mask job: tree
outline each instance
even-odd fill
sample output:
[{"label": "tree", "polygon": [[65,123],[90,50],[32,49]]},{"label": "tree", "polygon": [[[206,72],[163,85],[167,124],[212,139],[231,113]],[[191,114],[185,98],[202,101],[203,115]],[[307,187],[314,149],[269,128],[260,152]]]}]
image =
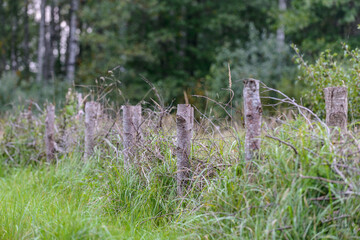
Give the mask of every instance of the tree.
[{"label": "tree", "polygon": [[340,42],[346,42],[353,46],[356,46],[360,44],[360,31],[357,30],[357,25],[360,18],[360,1],[354,0],[333,0],[329,1],[309,0],[304,2],[303,0],[292,0],[284,16],[283,23],[285,25],[287,35],[291,41],[296,44],[309,56],[314,56],[327,48],[342,52]]},{"label": "tree", "polygon": [[45,14],[46,0],[41,0],[40,10],[41,12],[41,18],[39,28],[39,32],[38,51],[38,58],[37,77],[37,82],[41,82],[43,79],[43,69],[45,50]]},{"label": "tree", "polygon": [[78,7],[79,3],[78,0],[71,0],[71,7],[70,14],[71,18],[70,20],[69,41],[69,56],[66,74],[66,79],[71,83],[74,83],[76,58],[78,49],[78,43],[76,34],[77,26],[77,15]]},{"label": "tree", "polygon": [[26,78],[28,78],[30,70],[29,71],[30,56],[29,37],[29,18],[28,14],[29,0],[25,0],[24,19],[24,41],[23,45],[24,51],[24,61],[23,59],[24,70]]},{"label": "tree", "polygon": [[[257,27],[266,29],[275,21],[268,10],[276,5],[274,1],[255,0],[250,2],[246,2],[234,0],[219,1],[189,0],[142,0],[129,2],[119,1],[90,1],[82,8],[81,15],[83,26],[80,44],[81,51],[80,56],[79,77],[84,81],[100,76],[109,69],[117,69],[117,75],[127,90],[128,96],[134,101],[142,99],[134,96],[143,96],[148,91],[148,87],[140,78],[140,74],[152,81],[162,92],[166,101],[171,101],[175,96],[178,102],[182,101],[184,89],[190,95],[194,93],[201,94],[206,84],[206,77],[212,64],[215,60],[216,50],[226,42],[233,46],[238,41],[248,41],[248,28],[251,21]],[[91,60],[96,57],[96,61]]]},{"label": "tree", "polygon": [[[285,42],[285,34],[284,23],[281,22],[281,19],[280,20],[280,24],[277,29],[277,34],[278,50],[281,54],[282,49],[284,48]],[[286,0],[278,0],[279,2],[279,11],[280,13],[279,15],[280,19],[283,13],[286,9],[287,8],[286,4]]]},{"label": "tree", "polygon": [[[6,31],[5,24],[1,24],[0,27],[0,75],[2,74],[5,69],[6,65],[6,48],[5,41],[6,43],[5,37]],[[5,22],[5,12],[4,1],[2,0],[0,0],[0,22]]]}]

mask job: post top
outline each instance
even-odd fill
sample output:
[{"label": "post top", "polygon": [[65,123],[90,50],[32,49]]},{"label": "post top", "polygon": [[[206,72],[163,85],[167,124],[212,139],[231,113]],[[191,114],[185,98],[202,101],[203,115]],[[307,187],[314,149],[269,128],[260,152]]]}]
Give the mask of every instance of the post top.
[{"label": "post top", "polygon": [[336,87],[333,86],[331,87],[327,87],[323,89],[326,90],[330,90],[337,89],[345,90],[349,89],[345,86],[334,86]]},{"label": "post top", "polygon": [[247,78],[243,80],[243,82],[245,85],[251,83],[258,83],[261,81],[256,79],[251,78]]}]

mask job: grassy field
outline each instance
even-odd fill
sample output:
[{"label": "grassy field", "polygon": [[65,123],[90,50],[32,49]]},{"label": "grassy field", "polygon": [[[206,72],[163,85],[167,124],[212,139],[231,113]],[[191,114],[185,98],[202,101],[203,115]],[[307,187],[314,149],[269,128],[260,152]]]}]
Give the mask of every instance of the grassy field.
[{"label": "grassy field", "polygon": [[193,181],[186,196],[180,199],[176,194],[176,162],[174,132],[172,128],[156,133],[150,126],[144,133],[144,144],[140,148],[132,168],[124,169],[121,151],[121,140],[110,134],[98,140],[94,157],[84,162],[82,156],[83,150],[81,141],[70,151],[58,155],[57,163],[45,164],[42,129],[41,125],[42,117],[32,121],[32,127],[26,128],[29,123],[15,116],[9,124],[3,127],[4,133],[1,141],[0,168],[0,239],[356,239],[360,238],[359,161],[358,136],[352,125],[350,135],[335,139],[328,136],[326,130],[318,123],[309,124],[303,117],[294,115],[290,120],[282,116],[276,121],[265,119],[263,127],[262,148],[258,157],[251,162],[245,162],[243,158],[244,132],[242,128],[221,127],[222,134],[218,133],[209,125],[197,125],[192,148]]},{"label": "grassy field", "polygon": [[[120,190],[124,192],[110,192],[108,176],[103,176],[102,172],[97,169],[96,164],[81,164],[81,159],[66,160],[57,166],[26,167],[22,168],[2,169],[0,187],[1,194],[0,203],[0,239],[129,239],[171,239],[175,232],[167,228],[165,224],[158,224],[153,221],[146,222],[146,219],[152,215],[156,216],[156,210],[149,207],[162,208],[155,203],[157,196],[147,186],[143,186],[136,176],[123,172],[116,180],[117,186],[112,191]],[[149,201],[155,202],[150,206]],[[167,206],[172,204],[168,202]]]}]

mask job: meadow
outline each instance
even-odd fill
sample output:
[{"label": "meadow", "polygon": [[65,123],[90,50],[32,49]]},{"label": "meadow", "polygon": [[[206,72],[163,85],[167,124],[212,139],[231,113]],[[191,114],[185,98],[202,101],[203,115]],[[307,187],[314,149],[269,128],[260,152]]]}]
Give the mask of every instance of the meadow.
[{"label": "meadow", "polygon": [[94,154],[89,159],[84,159],[84,123],[77,110],[81,108],[69,93],[64,107],[57,110],[55,135],[57,153],[54,162],[46,162],[44,139],[44,127],[45,111],[40,107],[24,108],[3,117],[1,127],[0,150],[0,239],[356,239],[360,238],[359,164],[360,148],[357,122],[349,123],[347,135],[330,136],[324,124],[306,112],[299,112],[297,107],[291,106],[263,116],[261,148],[256,158],[249,162],[244,160],[244,147],[245,131],[241,118],[235,119],[228,116],[222,119],[214,119],[211,110],[203,113],[197,111],[191,150],[192,177],[185,196],[178,196],[176,189],[176,123],[173,108],[163,108],[157,105],[143,110],[143,139],[136,147],[136,156],[129,167],[125,166],[122,152],[123,138],[121,115],[118,110],[105,106],[96,139]]}]

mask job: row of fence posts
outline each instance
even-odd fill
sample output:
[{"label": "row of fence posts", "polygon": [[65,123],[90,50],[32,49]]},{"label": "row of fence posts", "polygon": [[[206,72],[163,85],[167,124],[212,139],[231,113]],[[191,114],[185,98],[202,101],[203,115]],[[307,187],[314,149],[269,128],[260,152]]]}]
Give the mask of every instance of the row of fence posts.
[{"label": "row of fence posts", "polygon": [[[194,119],[194,108],[189,104],[179,104],[177,107],[176,121],[177,133],[177,147],[176,151],[177,159],[177,191],[179,196],[183,196],[191,178],[191,167],[190,163],[191,147],[191,142],[193,133]],[[260,81],[253,79],[246,79],[244,82],[243,96],[244,102],[244,114],[246,134],[245,139],[245,160],[250,161],[256,154],[260,148],[261,140],[261,129],[262,109],[259,90],[260,86]],[[123,148],[124,163],[125,167],[129,167],[133,158],[133,149],[138,142],[141,141],[142,135],[141,130],[142,118],[141,114],[142,110],[140,105],[134,106],[122,106],[123,114],[123,130],[124,134],[123,139]],[[346,132],[347,124],[347,112],[348,108],[347,91],[347,87],[330,87],[324,89],[324,93],[326,105],[326,124],[330,127],[336,127]],[[95,130],[97,126],[97,121],[101,105],[97,102],[91,101],[86,103],[85,108],[85,143],[84,160],[88,159],[93,153],[95,145],[94,144]],[[55,129],[54,121],[55,117],[55,106],[50,103],[47,107],[47,113],[45,123],[45,140],[47,161],[50,162],[54,159],[55,149],[55,141],[54,137]]]}]

